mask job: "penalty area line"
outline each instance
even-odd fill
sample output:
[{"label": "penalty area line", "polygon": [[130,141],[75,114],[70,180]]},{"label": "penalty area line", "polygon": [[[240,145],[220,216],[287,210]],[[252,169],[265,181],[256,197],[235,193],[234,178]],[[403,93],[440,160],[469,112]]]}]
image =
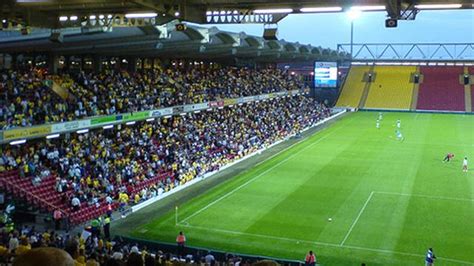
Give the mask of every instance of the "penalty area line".
[{"label": "penalty area line", "polygon": [[374,191],[372,191],[368,197],[362,208],[360,210],[357,216],[353,222],[347,233],[344,238],[340,244],[340,246],[343,246],[346,241],[350,235],[355,226],[360,218],[365,209],[370,201],[374,194]]}]

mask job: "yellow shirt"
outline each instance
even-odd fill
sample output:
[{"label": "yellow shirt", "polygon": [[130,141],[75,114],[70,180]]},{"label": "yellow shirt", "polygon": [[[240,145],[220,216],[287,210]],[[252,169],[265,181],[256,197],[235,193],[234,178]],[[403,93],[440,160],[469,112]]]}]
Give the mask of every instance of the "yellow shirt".
[{"label": "yellow shirt", "polygon": [[86,261],[85,257],[80,255],[76,260],[76,262],[82,264],[80,265],[85,265]]},{"label": "yellow shirt", "polygon": [[5,246],[1,245],[0,246],[0,256],[1,256],[5,255],[8,251],[8,250]]},{"label": "yellow shirt", "polygon": [[102,249],[104,245],[104,243],[102,239],[101,238],[98,242],[98,249],[101,250],[102,250]]},{"label": "yellow shirt", "polygon": [[28,245],[19,245],[15,251],[16,256],[17,255],[21,255],[25,253],[31,249],[31,247],[28,243]]},{"label": "yellow shirt", "polygon": [[137,194],[136,193],[134,199],[136,205],[140,200],[140,196]]},{"label": "yellow shirt", "polygon": [[78,261],[78,260],[73,261],[75,262],[74,265],[77,266],[86,266],[86,264]]},{"label": "yellow shirt", "polygon": [[91,259],[87,261],[86,266],[100,266],[100,264],[96,261]]},{"label": "yellow shirt", "polygon": [[107,241],[106,244],[106,248],[107,250],[111,250],[112,248],[113,247],[111,242]]},{"label": "yellow shirt", "polygon": [[43,239],[48,242],[49,242],[50,238],[50,234],[46,232],[44,233],[43,234]]},{"label": "yellow shirt", "polygon": [[28,174],[29,173],[29,169],[28,164],[24,164],[23,169],[25,174]]},{"label": "yellow shirt", "polygon": [[122,193],[121,200],[122,203],[128,203],[129,199],[129,197],[126,193]]},{"label": "yellow shirt", "polygon": [[84,245],[85,247],[85,239],[81,237],[79,239],[79,245],[81,249]]}]

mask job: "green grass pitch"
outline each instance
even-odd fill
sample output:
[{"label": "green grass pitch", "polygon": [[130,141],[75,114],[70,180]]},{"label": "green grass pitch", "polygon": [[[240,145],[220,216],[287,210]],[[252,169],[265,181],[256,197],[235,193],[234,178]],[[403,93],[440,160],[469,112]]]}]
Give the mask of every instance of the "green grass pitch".
[{"label": "green grass pitch", "polygon": [[[175,213],[171,212],[155,220],[149,220],[134,229],[129,235],[138,238],[174,242],[177,232],[183,230],[187,236],[189,245],[233,252],[302,260],[307,250],[314,250],[321,265],[360,265],[363,261],[368,265],[424,265],[424,256],[427,249],[432,246],[439,258],[435,265],[474,265],[474,169],[467,173],[461,172],[462,157],[468,156],[474,168],[474,116],[464,115],[404,113],[385,113],[379,130],[374,126],[378,112],[358,112],[350,115],[275,156],[179,207],[179,223],[175,225]],[[395,139],[395,120],[400,119],[405,141],[399,141]],[[453,162],[443,164],[442,159],[447,152],[453,152],[456,156]]]}]

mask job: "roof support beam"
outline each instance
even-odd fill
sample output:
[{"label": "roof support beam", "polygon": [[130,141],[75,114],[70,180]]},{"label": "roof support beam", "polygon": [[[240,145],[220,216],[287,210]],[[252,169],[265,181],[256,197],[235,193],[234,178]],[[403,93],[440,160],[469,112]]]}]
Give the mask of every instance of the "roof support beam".
[{"label": "roof support beam", "polygon": [[[161,13],[166,13],[165,7],[163,3],[162,5],[160,2],[167,2],[165,1],[156,1],[153,3],[147,0],[134,0],[130,1],[138,5],[146,8],[150,10],[151,11],[155,11]],[[160,4],[158,4],[159,2]]]}]

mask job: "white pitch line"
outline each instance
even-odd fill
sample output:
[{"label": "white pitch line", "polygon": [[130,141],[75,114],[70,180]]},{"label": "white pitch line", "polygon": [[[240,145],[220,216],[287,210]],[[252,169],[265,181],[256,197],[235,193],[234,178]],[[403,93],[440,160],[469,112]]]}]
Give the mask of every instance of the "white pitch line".
[{"label": "white pitch line", "polygon": [[341,246],[343,246],[346,240],[347,240],[353,229],[357,223],[362,214],[367,206],[372,197],[373,197],[374,191],[372,191],[367,199],[365,203],[359,212],[356,218],[352,224],[349,230],[342,241],[340,245]]},{"label": "white pitch line", "polygon": [[474,199],[470,198],[462,198],[450,197],[438,196],[430,195],[416,194],[400,193],[394,192],[374,191],[374,193],[380,194],[395,195],[413,197],[418,197],[432,199],[444,200],[463,201],[470,202],[474,202]]},{"label": "white pitch line", "polygon": [[[382,249],[371,248],[363,247],[349,245],[339,246],[342,248],[354,249],[359,250],[369,251],[383,253],[391,254],[395,254],[409,256],[421,257],[425,257],[425,255],[418,254],[412,253],[395,251]],[[437,255],[437,259],[441,259],[440,260],[453,262],[461,264],[470,265],[474,265],[474,263],[466,261],[448,258],[442,257],[438,257]]]},{"label": "white pitch line", "polygon": [[[260,238],[283,241],[294,243],[303,243],[329,247],[358,250],[374,252],[389,254],[392,254],[408,256],[424,258],[425,256],[421,254],[412,253],[381,249],[363,247],[348,245],[341,246],[340,244],[323,242],[305,240],[274,236],[259,234],[248,233],[244,232],[221,229],[214,228],[210,228],[198,226],[194,226],[189,224],[178,224],[181,226],[193,229],[222,233],[253,237]],[[474,265],[474,263],[460,260],[442,257],[437,258],[443,261],[448,261],[468,265]]]},{"label": "white pitch line", "polygon": [[[237,191],[251,183],[272,170],[293,158],[305,150],[315,145],[323,140],[338,130],[335,130],[324,136],[319,139],[311,144],[303,148],[299,151],[288,157],[256,176],[239,186],[212,202],[197,211],[184,219],[180,222],[185,222],[199,214],[215,204],[228,197]],[[303,139],[293,144],[279,152],[273,156],[269,158],[269,159],[287,150],[307,139]]]},{"label": "white pitch line", "polygon": [[325,246],[339,247],[339,245],[334,243],[334,244],[330,243],[313,241],[295,239],[283,237],[272,236],[260,234],[256,234],[237,231],[228,230],[222,229],[202,227],[198,226],[179,224],[180,225],[185,227],[203,230],[208,231],[218,232],[230,234],[248,236],[253,237],[264,238],[268,239],[285,241],[299,243],[297,242],[312,244],[324,245]]}]

